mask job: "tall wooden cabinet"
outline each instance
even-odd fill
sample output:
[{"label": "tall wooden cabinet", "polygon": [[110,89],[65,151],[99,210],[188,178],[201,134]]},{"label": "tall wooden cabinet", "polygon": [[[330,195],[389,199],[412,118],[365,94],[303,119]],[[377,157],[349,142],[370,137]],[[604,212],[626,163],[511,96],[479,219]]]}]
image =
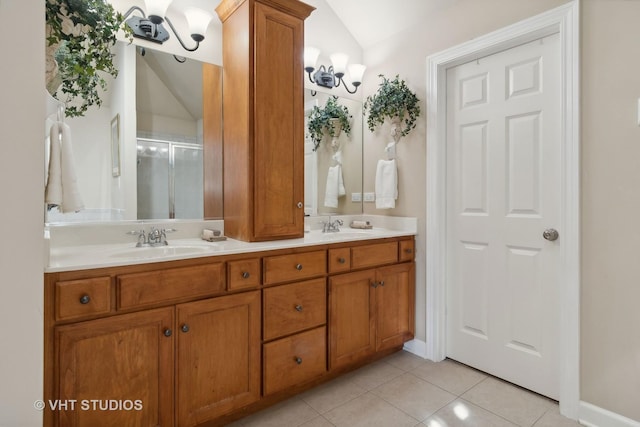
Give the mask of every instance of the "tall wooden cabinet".
[{"label": "tall wooden cabinet", "polygon": [[225,232],[228,236],[245,241],[258,241],[302,237],[304,212],[304,149],[303,70],[304,20],[315,8],[296,0],[223,0],[215,10],[223,23],[223,36],[224,186],[224,210]]}]

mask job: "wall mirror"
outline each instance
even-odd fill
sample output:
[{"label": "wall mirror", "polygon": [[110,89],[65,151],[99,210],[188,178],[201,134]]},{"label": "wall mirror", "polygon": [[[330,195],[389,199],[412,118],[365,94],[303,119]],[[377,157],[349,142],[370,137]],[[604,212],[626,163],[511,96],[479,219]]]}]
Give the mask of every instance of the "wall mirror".
[{"label": "wall mirror", "polygon": [[335,139],[325,134],[315,151],[315,145],[309,131],[308,125],[314,106],[324,108],[329,100],[333,95],[329,92],[313,91],[305,89],[304,99],[305,103],[305,216],[341,214],[361,214],[363,210],[362,200],[363,174],[362,162],[363,156],[363,109],[362,102],[338,96],[336,103],[347,108],[350,116],[351,131],[349,135],[342,131]]},{"label": "wall mirror", "polygon": [[[93,222],[148,219],[203,219],[203,142],[212,131],[209,121],[216,122],[216,138],[221,138],[221,117],[211,117],[212,113],[221,115],[221,67],[191,59],[179,63],[172,54],[121,42],[114,47],[118,77],[109,81],[107,90],[102,94],[103,103],[100,108],[94,106],[84,117],[64,119],[71,129],[77,179],[85,209],[77,213],[61,214],[54,209],[46,213],[44,222]],[[209,180],[211,174],[223,175],[220,171],[207,171]],[[220,98],[213,101],[218,105],[212,109],[212,94]],[[220,201],[216,211],[219,218],[222,210]],[[203,103],[203,93],[210,98]],[[47,133],[51,122],[48,118]]]}]

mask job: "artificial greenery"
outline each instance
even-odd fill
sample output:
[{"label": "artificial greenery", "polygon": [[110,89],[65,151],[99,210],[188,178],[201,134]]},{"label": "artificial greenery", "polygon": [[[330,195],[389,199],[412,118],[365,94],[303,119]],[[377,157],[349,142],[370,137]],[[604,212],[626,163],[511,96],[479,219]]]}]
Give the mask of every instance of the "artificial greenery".
[{"label": "artificial greenery", "polygon": [[102,105],[98,89],[106,90],[107,83],[101,72],[116,77],[118,72],[114,65],[111,50],[116,41],[116,35],[123,21],[123,16],[104,0],[46,0],[47,47],[57,46],[54,56],[57,63],[59,78],[55,83],[47,87],[50,93],[66,105],[65,114],[70,117],[84,115],[90,105]]},{"label": "artificial greenery", "polygon": [[332,137],[336,136],[336,129],[333,125],[334,119],[338,120],[341,131],[348,135],[351,133],[350,119],[352,118],[347,107],[339,104],[337,96],[330,96],[324,107],[314,106],[309,117],[307,126],[310,136],[314,143],[314,151],[316,151],[326,133]]},{"label": "artificial greenery", "polygon": [[418,97],[406,86],[405,80],[400,80],[398,74],[393,81],[388,79],[380,73],[382,80],[377,91],[374,95],[368,96],[364,104],[365,111],[369,111],[367,119],[367,124],[370,131],[373,132],[377,126],[382,125],[386,118],[392,119],[397,118],[401,119],[404,123],[401,127],[401,136],[406,136],[416,125],[416,121],[420,114],[420,109]]}]

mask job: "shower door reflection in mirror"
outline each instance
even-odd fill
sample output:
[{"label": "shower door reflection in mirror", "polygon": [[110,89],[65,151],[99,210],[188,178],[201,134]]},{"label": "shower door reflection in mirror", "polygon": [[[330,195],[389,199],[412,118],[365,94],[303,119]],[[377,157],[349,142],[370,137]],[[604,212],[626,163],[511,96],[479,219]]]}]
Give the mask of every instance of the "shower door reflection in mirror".
[{"label": "shower door reflection in mirror", "polygon": [[198,219],[203,217],[203,197],[202,184],[203,180],[202,145],[193,143],[155,140],[138,138],[137,175],[137,203],[138,219]]}]

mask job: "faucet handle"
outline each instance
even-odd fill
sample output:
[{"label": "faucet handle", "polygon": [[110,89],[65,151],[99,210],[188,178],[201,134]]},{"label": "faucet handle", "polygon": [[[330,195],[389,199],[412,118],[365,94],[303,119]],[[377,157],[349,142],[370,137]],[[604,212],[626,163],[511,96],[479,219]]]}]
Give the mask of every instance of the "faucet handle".
[{"label": "faucet handle", "polygon": [[129,231],[125,234],[134,235],[138,236],[138,242],[136,246],[136,247],[140,247],[148,243],[145,233],[144,229],[140,229],[142,230],[137,230]]},{"label": "faucet handle", "polygon": [[343,220],[339,219],[336,219],[335,221],[338,225],[342,226],[343,224]]}]

